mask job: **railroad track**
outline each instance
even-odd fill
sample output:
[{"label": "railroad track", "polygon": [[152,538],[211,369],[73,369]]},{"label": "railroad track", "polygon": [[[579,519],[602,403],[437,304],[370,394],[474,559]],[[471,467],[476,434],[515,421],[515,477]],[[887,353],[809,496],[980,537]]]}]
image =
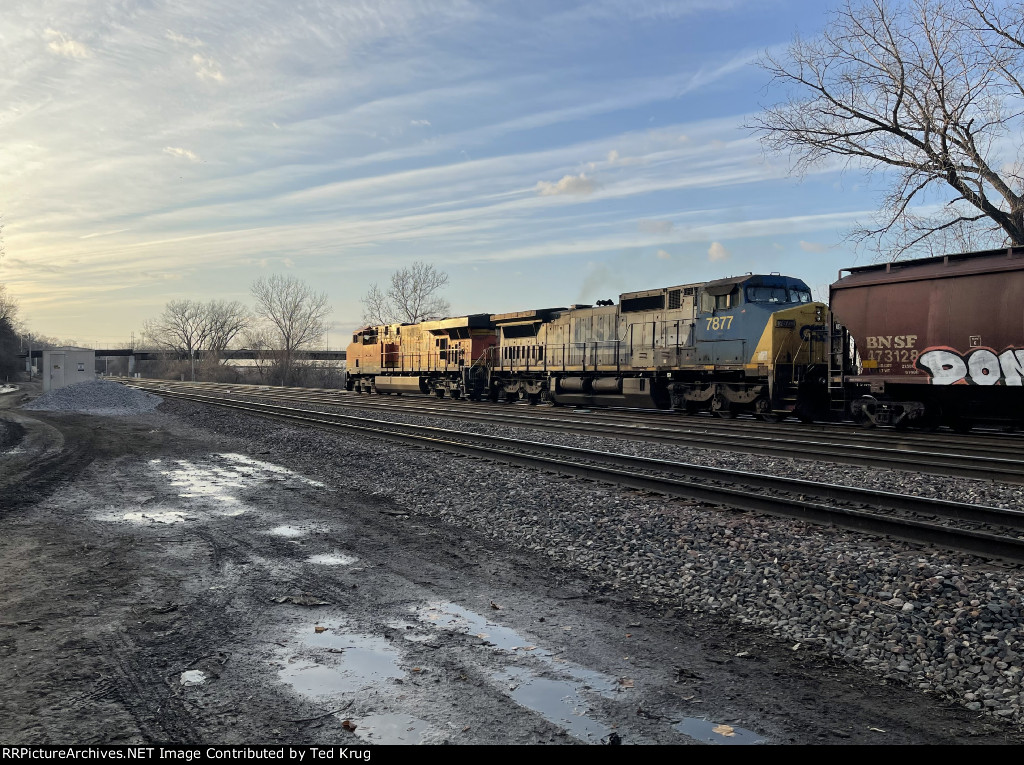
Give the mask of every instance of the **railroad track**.
[{"label": "railroad track", "polygon": [[731,470],[470,433],[441,428],[390,422],[247,399],[244,395],[182,389],[166,384],[131,380],[124,383],[165,396],[216,406],[303,425],[345,430],[369,436],[591,480],[674,497],[686,498],[742,510],[768,513],[890,537],[1018,563],[1024,562],[1024,512]]},{"label": "railroad track", "polygon": [[683,449],[717,449],[772,457],[823,460],[862,467],[893,469],[947,476],[1024,484],[1024,461],[1014,456],[1019,453],[1019,439],[959,439],[945,443],[933,434],[873,434],[857,428],[771,425],[752,421],[743,422],[652,415],[638,419],[635,413],[601,411],[595,414],[559,408],[555,409],[462,402],[433,402],[426,397],[379,397],[313,389],[295,389],[201,383],[169,383],[162,381],[124,380],[133,384],[215,393],[220,391],[264,399],[333,407],[396,411],[418,416],[437,416],[461,421],[652,443]]}]

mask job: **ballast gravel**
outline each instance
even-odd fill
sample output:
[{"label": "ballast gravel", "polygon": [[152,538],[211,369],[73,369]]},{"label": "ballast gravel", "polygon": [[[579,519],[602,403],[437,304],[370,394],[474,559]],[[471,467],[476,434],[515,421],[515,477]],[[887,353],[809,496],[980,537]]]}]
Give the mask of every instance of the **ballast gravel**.
[{"label": "ballast gravel", "polygon": [[[1024,571],[966,556],[789,520],[649,495],[475,459],[415,448],[350,433],[296,428],[221,409],[168,399],[160,410],[224,435],[240,438],[261,453],[338,489],[384,496],[412,514],[432,517],[455,528],[470,527],[502,543],[534,551],[570,571],[587,576],[598,591],[611,591],[681,614],[712,613],[766,631],[795,651],[815,651],[855,665],[885,678],[962,704],[971,710],[1024,724],[1024,637],[1021,624]],[[832,463],[764,458],[722,451],[704,450],[686,453],[684,461],[878,488],[878,473],[888,488],[1021,508],[1019,487],[890,471],[866,471]],[[608,439],[600,443],[588,438],[589,447],[671,459],[659,447]],[[542,440],[540,433],[473,425],[473,431]],[[464,426],[452,420],[401,415],[401,420],[456,430]],[[560,443],[576,439],[545,436]]]},{"label": "ballast gravel", "polygon": [[91,380],[52,390],[38,397],[22,408],[29,410],[60,411],[106,416],[115,416],[140,414],[152,411],[163,401],[161,397],[106,380]]}]

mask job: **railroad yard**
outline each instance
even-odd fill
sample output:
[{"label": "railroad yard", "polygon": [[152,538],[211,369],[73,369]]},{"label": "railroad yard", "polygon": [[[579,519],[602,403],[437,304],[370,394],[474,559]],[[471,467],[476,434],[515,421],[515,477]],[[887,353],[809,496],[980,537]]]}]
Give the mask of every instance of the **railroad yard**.
[{"label": "railroad yard", "polygon": [[1021,632],[1023,470],[1017,434],[913,434],[822,426],[387,396],[125,380],[89,382],[42,396],[30,385],[0,395],[0,576],[0,643],[5,691],[0,700],[0,736],[5,743],[690,744],[1024,744],[1024,637]]}]

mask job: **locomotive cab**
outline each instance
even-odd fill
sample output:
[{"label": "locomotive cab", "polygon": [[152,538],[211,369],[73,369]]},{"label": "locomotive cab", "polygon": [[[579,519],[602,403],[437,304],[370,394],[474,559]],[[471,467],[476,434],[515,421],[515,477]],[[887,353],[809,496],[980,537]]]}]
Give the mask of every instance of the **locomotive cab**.
[{"label": "locomotive cab", "polygon": [[827,366],[827,306],[813,301],[810,289],[801,280],[776,274],[729,278],[707,283],[701,291],[695,331],[697,379],[684,379],[673,386],[674,404],[689,412],[706,407],[719,416],[731,417],[741,412],[749,412],[770,420],[778,420],[794,412],[806,420],[815,417],[824,403]]}]

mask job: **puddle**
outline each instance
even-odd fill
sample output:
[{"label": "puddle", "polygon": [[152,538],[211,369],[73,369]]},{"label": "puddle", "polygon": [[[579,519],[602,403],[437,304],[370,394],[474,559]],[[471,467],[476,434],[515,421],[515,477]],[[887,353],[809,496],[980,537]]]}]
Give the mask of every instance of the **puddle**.
[{"label": "puddle", "polygon": [[503,684],[507,693],[520,705],[535,711],[545,719],[563,729],[572,736],[583,741],[595,743],[610,733],[612,728],[588,716],[589,708],[585,699],[581,696],[579,686],[568,681],[539,677],[529,669],[508,666],[503,672],[493,675],[494,679]]},{"label": "puddle", "polygon": [[306,562],[315,564],[326,565],[351,565],[358,561],[358,558],[340,553],[324,554],[314,555],[306,559]]},{"label": "puddle", "polygon": [[281,525],[273,528],[268,531],[269,534],[288,538],[295,538],[305,536],[308,532],[305,530],[297,527],[285,525]]},{"label": "puddle", "polygon": [[201,502],[232,505],[238,505],[242,501],[234,494],[246,487],[247,482],[241,474],[212,465],[197,463],[187,460],[175,460],[172,467],[165,469],[158,469],[158,473],[167,479],[169,484],[177,490],[179,497],[197,499]]},{"label": "puddle", "polygon": [[180,674],[180,684],[188,686],[193,685],[202,685],[208,680],[206,673],[200,670],[189,670]]},{"label": "puddle", "polygon": [[551,652],[532,644],[517,632],[488,620],[483,616],[452,603],[432,603],[423,608],[415,609],[419,620],[433,626],[469,635],[474,635],[493,644],[497,649],[507,651],[521,650],[530,652],[537,658],[550,658]]},{"label": "puddle", "polygon": [[307,478],[284,467],[267,462],[259,461],[237,453],[222,453],[217,456],[232,464],[232,470],[245,475],[253,475],[265,479],[269,476],[290,478],[309,486],[320,488],[324,487],[324,483]]},{"label": "puddle", "polygon": [[434,636],[430,633],[427,633],[417,630],[418,625],[401,620],[388,622],[387,626],[393,629],[401,631],[401,637],[405,640],[411,642],[426,642],[432,640]]},{"label": "puddle", "polygon": [[278,465],[251,459],[241,454],[224,453],[211,455],[204,461],[155,459],[147,460],[148,470],[166,481],[179,497],[188,500],[188,512],[171,509],[148,509],[107,510],[97,515],[99,520],[141,523],[178,523],[188,520],[208,520],[212,517],[237,517],[253,509],[241,499],[242,492],[256,488],[262,483],[273,482],[282,484],[287,488],[306,486],[322,487],[321,482],[313,481]]},{"label": "puddle", "polygon": [[452,603],[435,602],[413,610],[420,622],[436,628],[475,636],[492,644],[495,650],[518,656],[526,657],[542,666],[540,670],[524,667],[509,667],[491,676],[515,702],[536,712],[577,739],[595,743],[612,732],[610,727],[588,715],[589,706],[584,694],[594,694],[608,698],[619,698],[628,691],[613,677],[558,658],[549,649],[536,645],[514,630],[496,623],[479,614]]},{"label": "puddle", "polygon": [[392,714],[381,714],[367,716],[356,721],[355,735],[368,743],[381,744],[402,744],[409,745],[421,743],[425,732],[429,729],[429,725],[424,721],[408,715]]},{"label": "puddle", "polygon": [[187,520],[192,516],[184,511],[154,508],[144,511],[125,511],[115,510],[97,514],[97,520],[116,522],[126,522],[140,524],[168,524],[181,523]]},{"label": "puddle", "polygon": [[550,650],[536,645],[516,631],[498,624],[477,613],[464,608],[456,604],[435,602],[414,610],[421,622],[440,628],[475,636],[492,644],[498,650],[530,657],[575,680],[587,688],[605,695],[620,693],[620,687],[615,677],[591,670],[558,658]]},{"label": "puddle", "polygon": [[674,729],[696,740],[708,743],[727,745],[743,745],[762,744],[766,743],[766,739],[752,731],[741,728],[720,724],[700,718],[684,718],[680,722],[672,725]]},{"label": "puddle", "polygon": [[310,625],[293,638],[300,645],[288,652],[292,655],[278,672],[279,679],[293,687],[298,693],[313,697],[324,697],[352,693],[378,685],[390,679],[405,677],[405,673],[398,665],[399,655],[383,637],[364,634],[347,633],[338,627],[328,627],[324,632],[316,633]]}]

